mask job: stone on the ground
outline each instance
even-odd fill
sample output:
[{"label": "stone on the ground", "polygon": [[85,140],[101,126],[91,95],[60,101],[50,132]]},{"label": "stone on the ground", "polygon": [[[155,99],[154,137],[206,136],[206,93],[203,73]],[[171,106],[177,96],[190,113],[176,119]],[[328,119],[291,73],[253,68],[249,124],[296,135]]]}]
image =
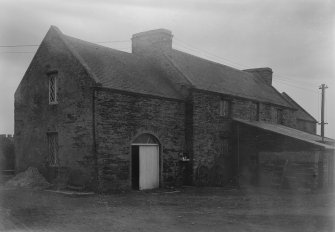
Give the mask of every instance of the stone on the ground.
[{"label": "stone on the ground", "polygon": [[51,185],[39,172],[37,168],[33,167],[29,167],[26,171],[19,173],[11,179],[6,182],[6,186],[20,187],[35,188],[47,188],[51,186]]}]

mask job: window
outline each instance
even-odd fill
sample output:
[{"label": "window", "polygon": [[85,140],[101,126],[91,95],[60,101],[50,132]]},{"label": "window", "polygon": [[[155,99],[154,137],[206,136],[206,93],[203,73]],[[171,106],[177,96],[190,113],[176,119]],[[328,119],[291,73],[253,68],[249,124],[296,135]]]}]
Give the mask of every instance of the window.
[{"label": "window", "polygon": [[57,166],[58,164],[58,134],[57,132],[47,133],[48,140],[48,144],[49,162],[50,166]]},{"label": "window", "polygon": [[279,124],[283,124],[283,110],[281,109],[277,109],[277,123]]},{"label": "window", "polygon": [[229,143],[228,139],[224,139],[221,145],[221,152],[222,154],[227,155],[229,151]]},{"label": "window", "polygon": [[224,117],[228,117],[229,115],[229,102],[226,100],[222,100],[220,101],[220,105],[219,112],[220,116]]},{"label": "window", "polygon": [[260,121],[260,104],[258,103],[256,103],[256,120],[259,121]]},{"label": "window", "polygon": [[220,155],[227,158],[228,157],[231,155],[231,150],[230,139],[228,138],[223,138],[223,139],[220,145]]},{"label": "window", "polygon": [[49,76],[49,104],[55,104],[59,103],[57,101],[57,73],[53,73],[47,76]]}]

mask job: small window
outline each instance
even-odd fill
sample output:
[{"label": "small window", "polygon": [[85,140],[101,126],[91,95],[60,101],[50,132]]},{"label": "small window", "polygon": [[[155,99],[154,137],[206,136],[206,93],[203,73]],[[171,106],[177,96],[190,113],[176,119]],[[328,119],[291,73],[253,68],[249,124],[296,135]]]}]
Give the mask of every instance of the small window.
[{"label": "small window", "polygon": [[256,103],[256,120],[259,121],[260,121],[260,104],[258,103]]},{"label": "small window", "polygon": [[220,145],[220,155],[227,157],[230,156],[230,139],[226,138],[225,137],[222,141],[222,143]]},{"label": "small window", "polygon": [[53,133],[49,133],[47,134],[48,140],[48,146],[49,158],[49,162],[50,166],[58,166],[58,133],[54,132]]},{"label": "small window", "polygon": [[277,109],[277,123],[279,124],[283,124],[283,110],[281,109]]},{"label": "small window", "polygon": [[227,153],[228,155],[229,149],[229,144],[228,139],[224,139],[222,145],[221,152],[226,155]]},{"label": "small window", "polygon": [[59,103],[56,101],[58,100],[57,97],[57,75],[58,74],[54,73],[47,76],[49,76],[49,104],[55,104]]},{"label": "small window", "polygon": [[224,117],[228,117],[229,115],[229,102],[226,100],[221,100],[220,103],[220,107],[219,112],[220,116]]}]

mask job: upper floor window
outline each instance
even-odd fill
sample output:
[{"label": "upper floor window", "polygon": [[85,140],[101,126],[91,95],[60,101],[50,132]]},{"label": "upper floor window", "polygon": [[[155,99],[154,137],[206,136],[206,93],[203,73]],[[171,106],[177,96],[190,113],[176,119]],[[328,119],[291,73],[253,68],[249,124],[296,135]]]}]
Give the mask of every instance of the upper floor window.
[{"label": "upper floor window", "polygon": [[229,105],[229,101],[225,100],[221,100],[220,103],[219,112],[220,116],[224,117],[228,117],[229,115],[229,109],[230,111],[229,107],[230,109]]},{"label": "upper floor window", "polygon": [[281,109],[277,109],[277,123],[279,124],[283,124],[283,120],[284,122],[283,117],[283,110]]},{"label": "upper floor window", "polygon": [[49,104],[56,104],[58,103],[57,94],[57,73],[53,73],[48,75],[49,79]]},{"label": "upper floor window", "polygon": [[256,104],[256,120],[259,121],[260,121],[260,104],[258,101]]}]

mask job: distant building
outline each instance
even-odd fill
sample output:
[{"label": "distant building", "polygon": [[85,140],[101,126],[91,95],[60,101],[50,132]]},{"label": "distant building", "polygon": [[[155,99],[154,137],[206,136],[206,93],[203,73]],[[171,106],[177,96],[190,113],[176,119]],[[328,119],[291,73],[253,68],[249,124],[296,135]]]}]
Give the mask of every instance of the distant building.
[{"label": "distant building", "polygon": [[286,93],[284,91],[282,94],[286,100],[292,104],[297,110],[295,114],[296,114],[296,128],[303,131],[314,134],[316,134],[316,128],[317,130],[316,124],[317,126],[317,120],[312,116],[296,102]]},{"label": "distant building", "polygon": [[[85,186],[106,191],[117,189],[146,189],[183,184],[221,186],[237,184],[244,185],[302,188],[314,188],[331,186],[334,181],[332,176],[334,140],[326,138],[325,143],[321,143],[321,137],[315,134],[315,120],[311,117],[305,120],[309,114],[285,94],[280,94],[272,85],[272,70],[268,68],[251,69],[242,71],[176,50],[172,48],[172,34],[169,30],[161,29],[134,34],[132,38],[132,53],[122,52],[65,35],[52,25],[40,46],[15,93],[15,146],[17,171],[21,171],[30,166],[36,166],[51,182]],[[299,178],[297,173],[294,165],[299,168]]]},{"label": "distant building", "polygon": [[14,170],[15,164],[14,144],[13,136],[9,134],[0,134],[0,170]]}]

